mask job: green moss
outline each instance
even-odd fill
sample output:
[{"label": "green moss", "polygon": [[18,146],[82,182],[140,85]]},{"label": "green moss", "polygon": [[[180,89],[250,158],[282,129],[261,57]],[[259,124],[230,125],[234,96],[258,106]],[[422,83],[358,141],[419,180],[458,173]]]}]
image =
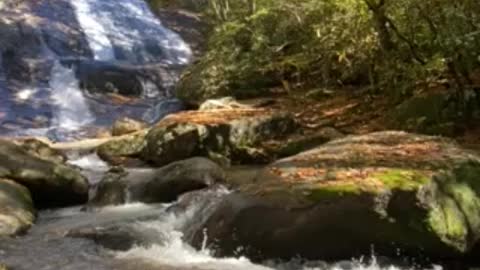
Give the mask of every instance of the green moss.
[{"label": "green moss", "polygon": [[433,231],[446,243],[460,251],[465,251],[467,248],[465,244],[468,236],[468,228],[465,223],[465,217],[459,212],[455,201],[451,198],[445,197],[440,200],[437,205],[432,208],[428,217],[428,222]]},{"label": "green moss", "polygon": [[375,178],[379,179],[385,186],[386,188],[391,189],[398,189],[408,191],[416,190],[421,186],[429,182],[430,181],[430,177],[420,171],[400,169],[390,169],[386,171],[376,174]]},{"label": "green moss", "polygon": [[460,251],[465,251],[469,249],[473,243],[472,239],[479,239],[478,230],[480,227],[480,199],[478,195],[480,187],[478,181],[480,174],[480,165],[472,162],[467,162],[456,167],[453,172],[437,175],[433,188],[436,195],[430,203],[431,210],[428,218],[428,222],[432,230],[446,243],[454,247]]},{"label": "green moss", "polygon": [[351,195],[359,195],[363,192],[359,186],[354,184],[348,183],[343,184],[338,184],[334,185],[322,186],[316,188],[309,191],[307,198],[312,201],[328,200],[333,199],[344,196]]}]

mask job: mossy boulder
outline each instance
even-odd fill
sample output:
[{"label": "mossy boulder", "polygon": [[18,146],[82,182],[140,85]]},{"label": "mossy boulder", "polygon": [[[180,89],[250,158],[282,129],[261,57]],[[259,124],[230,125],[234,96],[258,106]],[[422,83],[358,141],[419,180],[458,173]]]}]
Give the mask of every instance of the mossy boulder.
[{"label": "mossy boulder", "polygon": [[455,111],[454,104],[450,100],[448,93],[440,92],[438,93],[429,93],[418,95],[404,101],[393,110],[390,118],[393,119],[392,126],[396,128],[413,132],[417,132],[434,135],[440,135],[453,136],[456,131],[455,121],[458,117]]},{"label": "mossy boulder", "polygon": [[44,207],[57,206],[62,206],[81,203],[85,202],[88,198],[88,183],[85,177],[81,175],[79,171],[72,167],[63,163],[52,162],[48,158],[44,159],[40,156],[36,154],[35,155],[28,151],[24,148],[12,142],[0,139],[0,178],[6,178],[11,179],[23,185],[29,189],[31,193],[36,206]]},{"label": "mossy boulder", "polygon": [[[35,210],[33,206],[33,202],[29,190],[23,186],[13,181],[6,179],[0,179],[0,236],[12,236],[24,232],[30,228],[35,219]],[[0,264],[0,269],[2,269],[2,264]]]},{"label": "mossy boulder", "polygon": [[113,163],[117,163],[121,161],[121,159],[128,157],[138,157],[143,150],[146,145],[146,141],[145,138],[149,130],[144,129],[133,133],[120,136],[114,137],[101,145],[97,149],[97,153],[99,157],[106,161]]},{"label": "mossy boulder", "polygon": [[209,58],[208,55],[185,70],[176,86],[175,93],[176,97],[192,107],[198,107],[203,103],[211,99],[216,99],[228,96],[240,99],[255,98],[269,95],[270,88],[279,85],[271,76],[266,76],[259,71],[256,66],[251,64],[243,69],[239,66],[235,66],[230,70],[221,60]]},{"label": "mossy boulder", "polygon": [[280,138],[291,133],[295,130],[296,124],[291,114],[263,109],[227,109],[225,110],[197,111],[181,112],[167,117],[150,130],[146,137],[146,146],[142,154],[143,158],[158,165],[164,165],[174,161],[196,156],[204,156],[225,164],[237,164],[263,162],[270,159],[259,147],[263,141],[275,138]]},{"label": "mossy boulder", "polygon": [[[349,136],[274,163],[262,170],[253,181],[245,183],[237,182],[238,192],[228,196],[205,224],[209,243],[214,243],[219,255],[238,254],[237,246],[244,247],[243,253],[255,259],[301,257],[316,259],[345,259],[370,253],[373,246],[378,255],[395,256],[400,251],[403,255],[444,259],[460,258],[471,250],[480,236],[480,158],[464,150],[453,142],[442,138],[410,134],[401,132],[380,132],[361,136]],[[198,245],[204,237],[200,230],[194,238],[194,244]]]},{"label": "mossy boulder", "polygon": [[59,150],[51,148],[48,142],[39,139],[33,138],[28,138],[18,142],[20,146],[26,150],[29,153],[39,158],[56,163],[66,163],[67,159],[66,155]]}]

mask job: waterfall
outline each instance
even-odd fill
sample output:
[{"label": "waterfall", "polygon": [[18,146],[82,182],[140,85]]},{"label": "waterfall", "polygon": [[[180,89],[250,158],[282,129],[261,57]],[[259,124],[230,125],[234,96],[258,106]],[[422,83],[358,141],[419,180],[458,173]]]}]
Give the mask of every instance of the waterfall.
[{"label": "waterfall", "polygon": [[77,19],[84,32],[88,42],[89,46],[93,53],[95,60],[106,61],[115,59],[113,47],[107,35],[106,30],[100,22],[100,18],[96,16],[94,11],[91,6],[89,0],[72,0],[71,3],[75,10],[76,16],[77,14]]},{"label": "waterfall", "polygon": [[191,50],[178,34],[164,27],[152,12],[146,2],[142,0],[125,0],[109,1],[87,0],[70,0],[71,3],[75,10],[77,18],[86,35],[96,60],[108,61],[115,59],[139,64],[164,62],[170,64],[181,65],[186,64],[190,61],[192,54]]},{"label": "waterfall", "polygon": [[79,84],[72,69],[67,68],[61,65],[57,59],[54,63],[51,73],[50,83],[51,94],[51,98],[56,108],[54,112],[53,126],[61,129],[70,130],[75,130],[94,121],[95,120],[89,108],[87,101],[79,87]]}]

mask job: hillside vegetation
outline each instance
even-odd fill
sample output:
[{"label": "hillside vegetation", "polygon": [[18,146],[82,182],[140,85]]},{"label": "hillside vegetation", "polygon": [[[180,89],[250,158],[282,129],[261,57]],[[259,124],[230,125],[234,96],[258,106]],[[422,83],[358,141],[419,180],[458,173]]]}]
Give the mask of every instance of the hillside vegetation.
[{"label": "hillside vegetation", "polygon": [[418,92],[440,90],[446,99],[442,106],[450,108],[446,117],[450,120],[461,120],[466,123],[475,118],[478,109],[480,80],[477,71],[480,65],[480,2],[473,0],[454,1],[440,0],[419,1],[411,0],[248,0],[171,1],[161,0],[156,4],[201,9],[212,28],[207,52],[186,74],[179,87],[179,95],[196,96],[201,100],[210,97],[232,95],[239,97],[256,96],[275,87],[280,87],[288,92],[309,89],[335,89],[348,87],[365,90],[371,95],[383,95],[397,104]]}]

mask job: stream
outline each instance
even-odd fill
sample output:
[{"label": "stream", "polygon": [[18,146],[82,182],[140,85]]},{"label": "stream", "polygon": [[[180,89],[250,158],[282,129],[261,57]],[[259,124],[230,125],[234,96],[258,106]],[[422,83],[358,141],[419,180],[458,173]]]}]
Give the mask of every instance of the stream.
[{"label": "stream", "polygon": [[[91,53],[85,53],[85,48],[76,53],[59,49],[51,39],[41,35],[38,54],[28,58],[43,77],[32,73],[29,79],[21,80],[8,70],[11,60],[5,54],[0,71],[0,134],[8,136],[45,136],[57,141],[65,141],[92,136],[98,128],[110,126],[116,118],[127,116],[153,123],[169,113],[180,110],[182,106],[179,101],[172,98],[172,90],[181,69],[191,61],[192,53],[188,45],[174,32],[164,27],[143,0],[59,0],[55,1],[40,1],[34,5],[37,16],[50,16],[63,23],[74,21],[74,28],[80,29],[85,40],[79,44],[87,44]],[[190,234],[205,220],[229,191],[221,186],[184,195],[175,202],[168,204],[148,204],[135,203],[92,210],[83,206],[40,211],[35,225],[26,235],[11,239],[5,239],[0,242],[0,261],[15,270],[105,270],[109,269],[128,270],[292,270],[396,270],[417,269],[414,264],[397,263],[403,258],[389,260],[368,254],[363,257],[339,262],[307,261],[297,258],[287,261],[277,261],[253,262],[244,257],[217,258],[213,251],[205,247],[198,250],[189,245]],[[103,74],[104,69],[108,71],[133,71],[142,89],[134,98],[129,97],[116,102],[111,101],[123,91],[116,85],[110,94],[90,90],[88,84],[96,79],[95,74]],[[70,163],[80,167],[92,185],[97,184],[109,167],[94,155],[70,157]],[[74,15],[76,19],[62,17],[48,10],[66,7],[67,12],[57,11],[66,16]],[[159,67],[163,70],[158,74],[151,73]],[[442,269],[439,265],[424,269]],[[49,25],[39,31],[47,31]],[[85,84],[84,76],[90,79]]]},{"label": "stream", "polygon": [[[111,206],[98,209],[85,211],[82,206],[61,209],[40,211],[36,224],[27,235],[0,242],[0,260],[16,270],[42,270],[59,269],[66,270],[105,269],[132,270],[136,269],[153,270],[405,270],[410,269],[441,270],[440,265],[429,268],[415,268],[411,265],[396,266],[389,260],[377,258],[371,255],[346,261],[331,263],[320,261],[306,261],[296,257],[289,261],[267,261],[260,263],[255,263],[244,257],[217,258],[212,250],[205,248],[197,250],[188,244],[189,235],[211,214],[215,207],[229,191],[222,187],[218,187],[186,194],[171,204],[153,204],[131,203],[119,206]],[[94,155],[77,157],[69,162],[83,168],[86,175],[90,175],[91,184],[98,182],[96,176],[101,175],[109,168]],[[131,247],[129,242],[133,239],[135,243]]]}]

